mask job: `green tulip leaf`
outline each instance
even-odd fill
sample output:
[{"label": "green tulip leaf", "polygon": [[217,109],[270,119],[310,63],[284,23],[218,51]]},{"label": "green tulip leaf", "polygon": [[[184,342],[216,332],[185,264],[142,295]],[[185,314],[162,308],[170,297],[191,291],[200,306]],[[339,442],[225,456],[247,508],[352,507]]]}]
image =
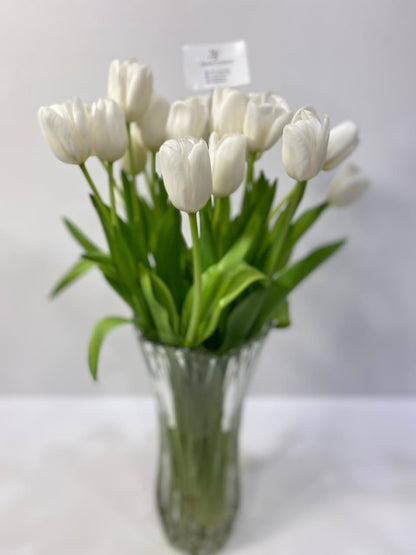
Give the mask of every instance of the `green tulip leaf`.
[{"label": "green tulip leaf", "polygon": [[289,309],[289,304],[287,299],[285,298],[278,306],[272,318],[274,328],[284,328],[289,327],[291,323]]},{"label": "green tulip leaf", "polygon": [[291,221],[304,194],[306,182],[297,182],[293,190],[293,194],[288,201],[286,207],[282,211],[270,233],[269,240],[268,238],[269,249],[266,258],[264,268],[265,273],[272,275],[275,273],[278,260],[284,246]]},{"label": "green tulip leaf", "polygon": [[[251,218],[255,214],[258,219],[257,225],[262,227],[263,233],[259,233],[258,237],[262,239],[267,235],[268,220],[270,211],[277,189],[277,180],[271,183],[267,179],[261,171],[260,176],[250,189],[245,188],[242,211],[240,215],[232,222],[230,227],[228,248],[235,243],[250,223]],[[252,253],[257,254],[257,247],[252,249]]]},{"label": "green tulip leaf", "polygon": [[127,221],[127,225],[123,220],[119,219],[119,225],[127,242],[134,253],[136,258],[146,265],[148,264],[147,253],[149,240],[147,211],[149,208],[146,203],[135,191],[135,183],[130,181],[126,173],[122,170],[121,177],[126,209]]},{"label": "green tulip leaf", "polygon": [[[224,258],[219,263],[207,269],[202,276],[202,297],[200,318],[197,330],[195,344],[199,345],[212,335],[218,324],[223,310],[228,306],[242,293],[251,285],[256,282],[267,281],[267,277],[260,271],[244,262],[237,263],[236,265],[230,265],[224,262]],[[182,330],[185,335],[189,325],[194,293],[194,287],[192,286],[188,293],[184,302],[182,322]]]},{"label": "green tulip leaf", "polygon": [[204,272],[209,266],[214,265],[217,260],[216,252],[216,248],[209,211],[207,211],[212,209],[205,208],[199,212],[200,220],[200,243],[202,263],[202,268]]},{"label": "green tulip leaf", "polygon": [[88,261],[93,262],[105,268],[109,269],[113,269],[114,266],[112,257],[109,254],[101,252],[90,252],[82,255],[83,259]]},{"label": "green tulip leaf", "polygon": [[98,361],[101,347],[104,340],[109,332],[119,325],[132,322],[132,320],[122,317],[110,316],[112,317],[107,317],[99,321],[94,327],[90,337],[88,355],[89,369],[94,380],[97,380],[97,373]]},{"label": "green tulip leaf", "polygon": [[173,295],[178,309],[181,305],[187,288],[187,283],[184,278],[182,269],[184,264],[184,259],[186,255],[186,245],[181,230],[181,216],[179,211],[171,205],[165,212],[161,219],[158,236],[154,253],[157,273],[167,286]]},{"label": "green tulip leaf", "polygon": [[82,232],[78,226],[68,219],[64,218],[63,220],[65,225],[72,236],[84,249],[88,252],[100,251],[99,247],[98,247]]},{"label": "green tulip leaf", "polygon": [[179,318],[173,298],[169,290],[163,281],[153,272],[143,267],[140,268],[140,280],[144,296],[156,329],[158,341],[169,344],[177,344],[178,338]]},{"label": "green tulip leaf", "polygon": [[223,352],[241,345],[249,336],[252,328],[261,310],[264,299],[267,290],[263,287],[255,290],[250,293],[234,306],[227,318],[223,343],[220,348],[220,351]]},{"label": "green tulip leaf", "polygon": [[63,275],[59,281],[55,286],[51,292],[50,295],[52,298],[65,289],[75,281],[97,265],[93,261],[87,260],[82,259],[74,265]]},{"label": "green tulip leaf", "polygon": [[345,239],[319,248],[308,255],[291,266],[282,270],[267,289],[261,310],[252,329],[249,334],[255,334],[260,332],[264,325],[272,320],[276,312],[289,293],[315,269],[339,249],[345,243]]},{"label": "green tulip leaf", "polygon": [[328,205],[327,201],[320,204],[307,210],[290,226],[285,243],[283,247],[280,255],[276,264],[276,268],[279,269],[286,265],[290,257],[294,247],[299,240],[310,228],[317,220],[326,209]]}]

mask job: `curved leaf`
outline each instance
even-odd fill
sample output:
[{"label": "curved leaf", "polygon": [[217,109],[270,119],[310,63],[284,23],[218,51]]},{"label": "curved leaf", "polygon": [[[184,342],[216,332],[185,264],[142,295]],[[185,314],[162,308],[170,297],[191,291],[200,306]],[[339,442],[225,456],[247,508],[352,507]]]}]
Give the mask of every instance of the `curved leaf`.
[{"label": "curved leaf", "polygon": [[49,295],[53,298],[59,293],[88,271],[96,266],[94,262],[87,260],[82,259],[74,265],[66,272],[55,286]]},{"label": "curved leaf", "polygon": [[[219,322],[223,310],[253,283],[269,279],[260,271],[244,262],[232,266],[226,265],[222,261],[217,264],[207,269],[202,276],[202,297],[200,318],[197,330],[196,345],[203,343],[215,330]],[[189,324],[194,293],[194,287],[191,287],[184,302],[182,317],[182,331],[186,334]]]},{"label": "curved leaf", "polygon": [[268,288],[263,303],[262,308],[250,334],[254,335],[260,331],[265,324],[271,320],[288,294],[316,268],[339,249],[345,243],[345,239],[340,241],[326,245],[317,249],[291,266],[282,270],[273,282]]},{"label": "curved leaf", "polygon": [[177,336],[175,329],[177,330],[179,323],[179,318],[176,311],[176,307],[174,301],[170,292],[162,280],[153,273],[145,268],[141,266],[140,277],[140,281],[145,299],[153,320],[157,333],[158,339],[162,342],[170,344],[176,344],[177,340]]},{"label": "curved leaf", "polygon": [[269,247],[265,262],[264,269],[265,273],[272,275],[275,273],[280,255],[284,246],[291,221],[304,194],[306,186],[306,181],[302,182],[297,182],[293,190],[292,196],[287,203],[286,207],[280,214],[270,234]]},{"label": "curved leaf", "polygon": [[261,310],[265,295],[267,291],[264,287],[253,291],[238,303],[231,311],[227,319],[224,340],[219,351],[224,352],[230,349],[238,346],[246,340]]},{"label": "curved leaf", "polygon": [[291,323],[289,309],[289,303],[286,297],[279,305],[276,311],[273,316],[273,323],[274,327],[279,328],[284,328],[289,327]]},{"label": "curved leaf", "polygon": [[96,251],[100,251],[99,247],[96,246],[80,229],[77,225],[72,222],[67,218],[63,219],[65,225],[70,233],[73,237],[86,251],[91,252]]},{"label": "curved leaf", "polygon": [[94,380],[97,380],[97,368],[100,350],[103,342],[109,332],[119,325],[132,322],[132,320],[122,317],[110,316],[112,317],[107,317],[99,321],[94,327],[90,337],[88,357],[89,367],[91,373]]},{"label": "curved leaf", "polygon": [[169,206],[162,217],[160,223],[159,231],[156,243],[156,247],[154,254],[157,272],[160,277],[166,284],[174,296],[177,306],[180,307],[185,294],[187,285],[182,272],[182,267],[186,246],[181,230],[181,216],[179,211],[173,206]]},{"label": "curved leaf", "polygon": [[210,216],[208,210],[210,210],[208,202],[207,206],[199,212],[200,222],[200,243],[202,263],[202,267],[203,271],[215,263],[217,259],[215,242]]},{"label": "curved leaf", "polygon": [[286,265],[290,257],[294,247],[298,241],[309,229],[326,209],[328,206],[328,202],[324,202],[303,212],[299,218],[290,226],[285,243],[276,264],[276,268],[279,269]]}]

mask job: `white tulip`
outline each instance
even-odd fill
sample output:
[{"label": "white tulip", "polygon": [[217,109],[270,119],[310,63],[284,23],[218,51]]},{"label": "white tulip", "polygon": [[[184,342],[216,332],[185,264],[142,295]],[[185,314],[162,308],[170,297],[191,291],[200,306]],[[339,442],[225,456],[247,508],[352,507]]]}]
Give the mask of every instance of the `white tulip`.
[{"label": "white tulip", "polygon": [[353,121],[346,121],[334,127],[330,132],[326,160],[324,166],[324,170],[329,170],[334,168],[347,158],[357,146],[359,141],[359,136],[358,127]]},{"label": "white tulip", "polygon": [[128,138],[123,110],[113,99],[103,98],[92,104],[91,111],[91,122],[92,130],[93,150],[94,154],[105,161],[114,162],[122,157],[128,147]]},{"label": "white tulip", "polygon": [[73,164],[80,164],[85,162],[92,154],[91,117],[87,108],[78,97],[73,100],[69,100],[61,104],[57,104],[47,107],[41,107],[38,113],[39,121],[44,137],[57,158],[63,162]]},{"label": "white tulip", "polygon": [[205,137],[209,113],[207,103],[201,97],[195,96],[186,99],[182,101],[176,101],[171,105],[166,127],[166,135],[171,139],[178,139],[190,136],[199,139]]},{"label": "white tulip", "polygon": [[232,194],[239,187],[243,180],[245,171],[246,161],[246,141],[243,135],[235,134],[227,134],[220,138],[215,131],[210,135],[209,144],[209,150],[211,162],[213,194],[219,197],[226,197]]},{"label": "white tulip", "polygon": [[125,117],[127,122],[138,121],[144,113],[149,105],[153,89],[153,75],[151,69],[136,59],[129,59],[121,62],[115,59],[110,66],[108,82],[108,96],[113,99],[121,105],[125,112]]},{"label": "white tulip", "polygon": [[316,176],[323,167],[326,157],[329,134],[329,116],[325,116],[322,124],[314,108],[310,107],[304,107],[296,112],[290,124],[285,126],[283,132],[282,161],[289,176],[299,181],[306,181]]},{"label": "white tulip", "polygon": [[244,123],[247,105],[249,99],[247,94],[237,89],[229,88],[218,88],[213,91],[211,110],[211,130],[217,132],[220,136],[226,134],[242,134],[244,130]]},{"label": "white tulip", "polygon": [[327,198],[329,204],[334,206],[341,207],[345,206],[353,202],[362,196],[368,188],[370,184],[369,180],[360,172],[359,168],[352,164],[349,164],[339,171],[331,183]]},{"label": "white tulip", "polygon": [[212,177],[208,147],[204,139],[197,140],[191,137],[177,140],[167,140],[160,149],[160,164],[166,190],[170,200],[177,209],[190,213],[195,213],[205,206],[212,193]]},{"label": "white tulip", "polygon": [[293,115],[285,99],[273,93],[268,92],[257,94],[250,94],[246,110],[244,122],[244,135],[247,139],[248,151],[260,153],[271,148],[281,137],[285,126],[291,119]]},{"label": "white tulip", "polygon": [[163,97],[154,93],[153,94],[150,103],[146,111],[141,118],[139,122],[143,140],[147,147],[153,152],[157,152],[166,139],[166,125],[170,106],[168,101]]},{"label": "white tulip", "polygon": [[[143,141],[142,135],[139,127],[137,123],[132,123],[130,133],[131,138],[132,146],[134,169],[134,174],[136,175],[142,172],[145,168],[147,157],[147,150],[146,146]],[[121,161],[121,166],[124,171],[128,174],[132,175],[133,173],[131,166],[130,159],[130,154],[128,150],[124,155]]]},{"label": "white tulip", "polygon": [[198,95],[197,98],[199,99],[203,106],[205,106],[207,110],[207,115],[205,127],[203,134],[201,138],[203,138],[206,140],[210,139],[209,138],[210,130],[210,117],[211,111],[212,97],[212,93],[208,93],[203,95]]}]

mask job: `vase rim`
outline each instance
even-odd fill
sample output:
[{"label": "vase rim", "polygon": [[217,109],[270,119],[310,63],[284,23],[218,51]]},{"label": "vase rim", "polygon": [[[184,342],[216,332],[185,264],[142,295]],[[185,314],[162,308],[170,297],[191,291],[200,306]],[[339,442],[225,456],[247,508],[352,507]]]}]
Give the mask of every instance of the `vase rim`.
[{"label": "vase rim", "polygon": [[223,358],[229,358],[255,343],[259,342],[265,338],[270,330],[270,326],[267,326],[256,335],[245,342],[239,347],[234,347],[226,351],[220,353],[201,348],[189,348],[189,347],[173,345],[154,340],[147,338],[139,329],[138,335],[141,342],[163,347],[163,348],[167,348],[185,353],[192,353],[201,356]]}]

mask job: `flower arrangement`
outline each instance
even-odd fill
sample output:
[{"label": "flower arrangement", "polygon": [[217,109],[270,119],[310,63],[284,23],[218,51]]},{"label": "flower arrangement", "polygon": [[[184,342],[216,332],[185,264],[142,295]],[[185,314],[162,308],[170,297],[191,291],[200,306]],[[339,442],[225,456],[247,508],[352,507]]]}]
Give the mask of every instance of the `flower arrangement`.
[{"label": "flower arrangement", "polygon": [[[302,280],[340,248],[343,240],[321,246],[303,258],[292,261],[297,242],[329,207],[343,206],[358,198],[368,187],[368,182],[355,166],[345,166],[332,182],[326,200],[297,214],[308,182],[322,170],[331,170],[341,164],[358,144],[358,129],[354,122],[347,121],[331,129],[328,116],[320,118],[313,107],[302,107],[293,113],[285,99],[273,93],[249,94],[237,89],[215,89],[211,95],[193,97],[171,103],[154,92],[152,70],[134,58],[110,64],[107,96],[87,107],[79,98],[39,109],[39,121],[47,142],[59,160],[79,166],[90,188],[90,199],[102,227],[107,244],[105,248],[96,245],[70,220],[64,219],[68,230],[82,248],[80,260],[63,276],[53,291],[54,296],[92,268],[97,268],[107,282],[129,307],[132,318],[111,316],[100,321],[93,330],[89,346],[89,367],[95,379],[100,348],[107,333],[120,324],[133,323],[145,338],[158,343],[217,353],[225,353],[242,345],[270,327],[284,327],[290,325],[288,296]],[[291,190],[279,198],[277,182],[256,171],[256,164],[264,152],[282,139],[282,161],[287,174],[296,181]],[[108,182],[108,195],[94,183],[86,165],[91,155],[99,158]],[[244,187],[241,205],[237,214],[232,216],[230,197],[240,187]],[[188,244],[182,230],[185,213],[189,223],[192,241]],[[119,176],[113,171],[116,161],[120,167]],[[155,170],[158,158],[161,175]]]}]

